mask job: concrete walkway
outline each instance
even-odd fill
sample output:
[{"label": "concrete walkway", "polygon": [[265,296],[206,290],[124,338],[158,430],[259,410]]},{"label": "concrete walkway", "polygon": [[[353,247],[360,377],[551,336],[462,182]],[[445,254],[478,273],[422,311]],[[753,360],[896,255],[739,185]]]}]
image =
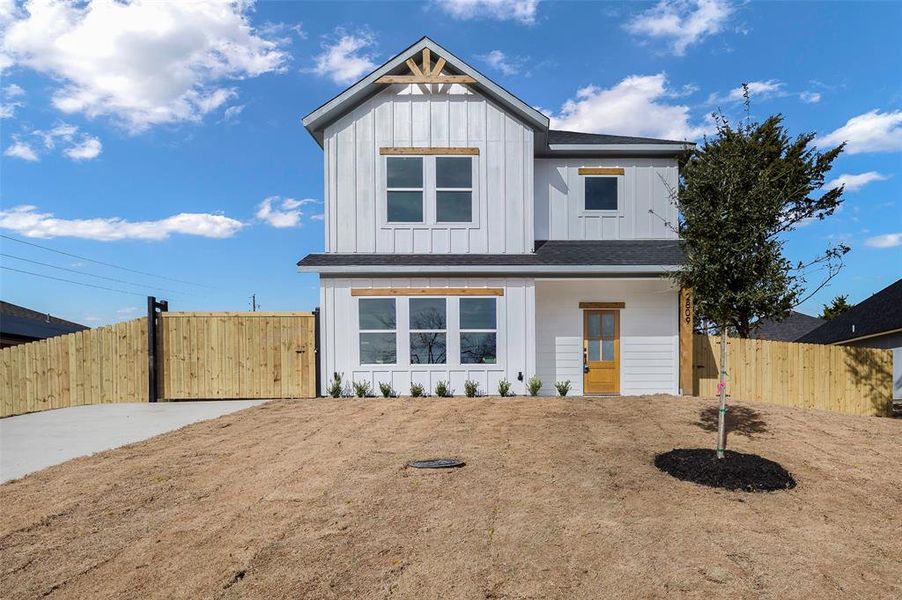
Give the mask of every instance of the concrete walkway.
[{"label": "concrete walkway", "polygon": [[261,400],[238,400],[234,401],[207,401],[88,405],[27,414],[0,419],[0,482],[8,481],[79,456],[84,456],[136,442],[200,421],[216,417],[260,404]]}]

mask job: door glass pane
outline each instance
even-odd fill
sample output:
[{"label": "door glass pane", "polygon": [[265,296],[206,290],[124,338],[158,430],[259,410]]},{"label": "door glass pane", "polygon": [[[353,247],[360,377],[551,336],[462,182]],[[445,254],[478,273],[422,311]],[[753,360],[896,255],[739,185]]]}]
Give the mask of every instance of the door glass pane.
[{"label": "door glass pane", "polygon": [[461,364],[494,364],[497,362],[496,353],[496,333],[461,333],[460,339],[461,351]]},{"label": "door glass pane", "polygon": [[392,222],[423,222],[423,207],[422,192],[418,191],[387,191],[387,221]]},{"label": "door glass pane", "polygon": [[390,298],[359,299],[359,330],[380,330],[395,329],[395,299]]},{"label": "door glass pane", "polygon": [[422,157],[388,157],[386,162],[387,170],[387,188],[423,188],[423,161]]},{"label": "door glass pane", "polygon": [[589,339],[588,342],[588,361],[597,361],[601,360],[600,340],[596,339]]},{"label": "door glass pane", "polygon": [[585,180],[585,210],[617,210],[617,177],[587,177]]},{"label": "door glass pane", "polygon": [[410,334],[410,360],[411,364],[446,364],[446,334],[443,332],[414,332]]},{"label": "door glass pane", "polygon": [[446,300],[443,298],[411,298],[409,302],[410,312],[410,330],[420,330],[425,329],[429,330],[446,329]]},{"label": "door glass pane", "polygon": [[436,157],[436,188],[472,188],[472,159],[469,157]]},{"label": "door glass pane", "polygon": [[609,313],[602,313],[602,331],[601,336],[607,339],[612,339],[614,336],[614,324],[615,318],[613,314]]},{"label": "door glass pane", "polygon": [[597,338],[601,337],[601,314],[594,312],[590,312],[587,316],[587,329],[589,338]]},{"label": "door glass pane", "polygon": [[496,329],[496,302],[494,298],[460,298],[460,329]]},{"label": "door glass pane", "polygon": [[464,222],[468,223],[472,221],[472,193],[469,191],[436,191],[436,220],[439,222]]},{"label": "door glass pane", "polygon": [[602,355],[601,360],[606,361],[614,361],[614,340],[604,340],[602,343]]},{"label": "door glass pane", "polygon": [[396,361],[396,334],[392,332],[390,333],[360,333],[360,364],[394,364]]}]

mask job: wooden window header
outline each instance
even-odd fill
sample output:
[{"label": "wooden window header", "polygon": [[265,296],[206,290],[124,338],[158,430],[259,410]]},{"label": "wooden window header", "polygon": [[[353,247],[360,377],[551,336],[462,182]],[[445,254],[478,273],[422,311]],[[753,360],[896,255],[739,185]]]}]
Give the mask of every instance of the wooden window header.
[{"label": "wooden window header", "polygon": [[579,309],[625,309],[625,302],[579,302]]},{"label": "wooden window header", "polygon": [[351,288],[351,297],[382,296],[398,297],[413,296],[503,296],[504,292],[503,288]]},{"label": "wooden window header", "polygon": [[381,155],[479,155],[481,150],[477,147],[381,147],[379,151]]},{"label": "wooden window header", "polygon": [[625,169],[617,167],[582,167],[578,169],[578,175],[625,175]]}]

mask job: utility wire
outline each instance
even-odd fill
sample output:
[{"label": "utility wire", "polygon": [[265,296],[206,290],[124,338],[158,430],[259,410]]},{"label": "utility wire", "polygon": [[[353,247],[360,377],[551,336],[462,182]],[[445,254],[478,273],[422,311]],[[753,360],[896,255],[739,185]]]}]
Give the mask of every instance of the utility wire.
[{"label": "utility wire", "polygon": [[0,234],[0,238],[35,247],[55,253],[117,269],[143,275],[167,280],[184,284],[191,285],[213,289],[220,289],[213,286],[178,279],[133,269],[66,252],[35,243],[22,240],[5,235]]},{"label": "utility wire", "polygon": [[0,265],[0,269],[31,275],[44,278],[73,284],[88,287],[116,292],[143,297],[147,295],[131,291],[123,290],[101,286],[65,279],[28,271]]},{"label": "utility wire", "polygon": [[78,274],[114,282],[121,283],[138,287],[145,287],[153,290],[170,292],[180,294],[191,294],[193,293],[180,290],[162,287],[150,286],[145,286],[145,284],[132,282],[115,278],[107,277],[55,265],[0,252],[0,256],[39,265]]}]

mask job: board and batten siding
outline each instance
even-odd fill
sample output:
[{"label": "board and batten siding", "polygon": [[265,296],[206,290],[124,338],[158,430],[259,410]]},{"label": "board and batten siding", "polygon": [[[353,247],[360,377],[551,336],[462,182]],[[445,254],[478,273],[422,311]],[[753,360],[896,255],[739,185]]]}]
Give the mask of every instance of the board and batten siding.
[{"label": "board and batten siding", "polygon": [[[456,395],[463,395],[465,380],[479,381],[481,393],[497,394],[498,382],[505,378],[513,384],[513,391],[518,394],[525,394],[525,380],[535,372],[535,280],[524,278],[403,278],[381,279],[357,278],[322,278],[320,289],[321,320],[320,343],[322,394],[335,373],[343,373],[345,383],[370,381],[377,394],[379,382],[389,382],[399,394],[408,395],[411,382],[423,384],[429,394],[433,394],[437,381],[449,380]],[[505,294],[497,297],[497,342],[498,363],[493,365],[459,365],[459,358],[451,353],[449,340],[448,365],[408,365],[405,360],[409,353],[403,346],[409,343],[406,303],[398,302],[397,316],[398,365],[363,366],[359,365],[358,338],[358,297],[352,296],[351,290],[357,288],[424,288],[502,288]],[[448,311],[449,337],[458,333],[452,326],[458,323],[456,303],[450,302]],[[524,383],[516,379],[522,371]]]},{"label": "board and batten siding", "polygon": [[[391,85],[326,128],[324,138],[325,184],[325,251],[339,253],[525,253],[533,252],[533,130],[463,84],[447,85]],[[385,224],[385,157],[379,154],[380,147],[479,147],[474,193],[477,197],[473,224],[468,226],[435,224]]]},{"label": "board and batten siding", "polygon": [[[535,159],[535,239],[540,240],[605,240],[628,239],[676,239],[677,210],[671,201],[671,189],[675,190],[678,182],[678,168],[676,159],[656,158],[565,158]],[[618,199],[619,211],[584,212],[584,177],[578,174],[579,167],[622,167],[625,175],[618,176],[621,181]]]},{"label": "board and batten siding", "polygon": [[573,395],[583,394],[583,312],[579,307],[579,302],[624,302],[626,307],[620,310],[620,393],[625,396],[657,393],[678,394],[678,320],[679,292],[669,280],[657,280],[536,280],[536,323],[537,373],[543,382],[542,395],[555,395],[554,382],[571,380]]}]

